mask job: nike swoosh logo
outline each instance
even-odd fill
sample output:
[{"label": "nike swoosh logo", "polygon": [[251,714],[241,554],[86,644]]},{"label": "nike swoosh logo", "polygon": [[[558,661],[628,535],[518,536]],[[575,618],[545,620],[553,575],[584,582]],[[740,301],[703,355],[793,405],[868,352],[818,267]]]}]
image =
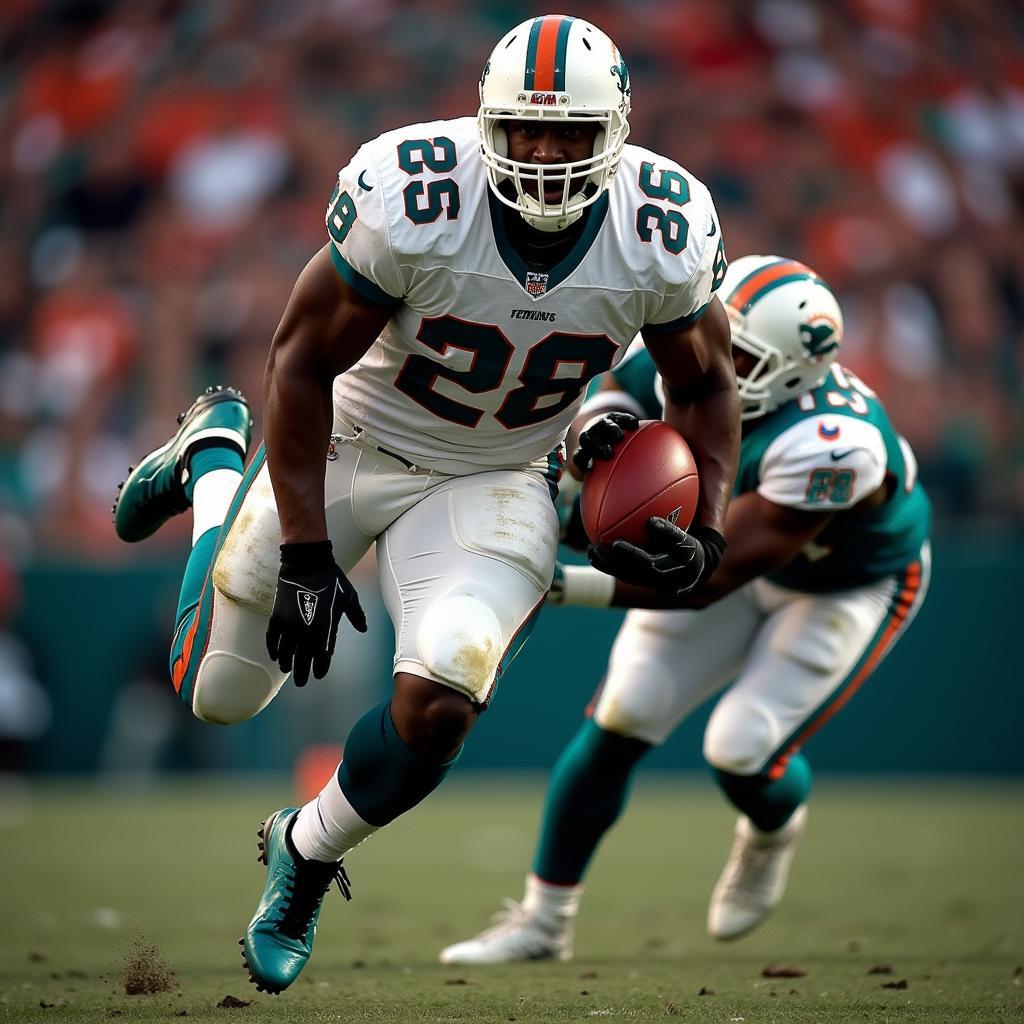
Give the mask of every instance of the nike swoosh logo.
[{"label": "nike swoosh logo", "polygon": [[717,232],[717,224],[713,220],[712,224],[712,228],[707,234],[708,237],[713,237]]},{"label": "nike swoosh logo", "polygon": [[359,173],[357,180],[358,185],[365,191],[371,191],[374,186],[366,183],[364,179],[365,170]]},{"label": "nike swoosh logo", "polygon": [[852,453],[856,449],[847,449],[840,451],[830,451],[830,458],[834,461],[840,461]]}]

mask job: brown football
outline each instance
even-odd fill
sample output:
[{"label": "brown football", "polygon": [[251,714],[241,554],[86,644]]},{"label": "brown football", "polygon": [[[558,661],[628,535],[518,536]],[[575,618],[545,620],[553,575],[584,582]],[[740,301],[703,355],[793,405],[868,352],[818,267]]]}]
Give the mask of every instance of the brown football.
[{"label": "brown football", "polygon": [[620,539],[642,546],[650,544],[646,521],[653,516],[666,518],[682,529],[689,527],[695,514],[699,493],[699,482],[696,465],[688,444],[672,427],[661,421],[642,421],[635,431],[627,433],[610,460],[595,460],[593,467],[584,475],[581,496],[581,510],[584,527],[592,543],[607,544]]}]

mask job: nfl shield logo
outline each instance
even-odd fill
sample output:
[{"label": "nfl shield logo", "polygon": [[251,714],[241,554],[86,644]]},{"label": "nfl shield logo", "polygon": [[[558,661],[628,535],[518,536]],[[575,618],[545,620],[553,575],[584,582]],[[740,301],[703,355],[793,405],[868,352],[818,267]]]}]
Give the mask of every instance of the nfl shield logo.
[{"label": "nfl shield logo", "polygon": [[526,291],[532,296],[538,296],[546,293],[549,278],[549,274],[543,273],[527,272],[526,276],[525,285]]}]

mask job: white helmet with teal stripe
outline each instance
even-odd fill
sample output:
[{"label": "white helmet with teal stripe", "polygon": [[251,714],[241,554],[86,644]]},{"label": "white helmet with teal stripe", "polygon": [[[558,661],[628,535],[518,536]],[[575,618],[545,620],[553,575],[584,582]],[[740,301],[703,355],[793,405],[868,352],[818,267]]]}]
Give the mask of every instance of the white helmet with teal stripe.
[{"label": "white helmet with teal stripe", "polygon": [[728,268],[718,293],[729,315],[733,346],[754,359],[736,359],[742,420],[759,417],[821,384],[837,356],[843,337],[843,318],[838,302],[827,284],[809,266],[781,256],[748,256],[735,260]]},{"label": "white helmet with teal stripe", "polygon": [[[545,230],[560,230],[572,223],[607,190],[617,169],[629,129],[630,83],[625,63],[611,39],[587,21],[564,15],[546,15],[524,21],[500,40],[485,65],[480,82],[478,125],[481,153],[492,192],[504,204],[518,211],[532,226]],[[504,121],[530,119],[599,123],[591,158],[562,164],[537,165],[509,159]],[[561,185],[561,201],[545,201],[545,181]]]}]

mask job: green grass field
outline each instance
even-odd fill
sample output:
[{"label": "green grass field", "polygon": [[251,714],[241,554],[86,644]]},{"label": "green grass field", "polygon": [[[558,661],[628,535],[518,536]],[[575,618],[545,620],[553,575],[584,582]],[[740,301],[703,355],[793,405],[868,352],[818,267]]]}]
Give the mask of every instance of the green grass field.
[{"label": "green grass field", "polygon": [[[260,894],[264,869],[256,861],[256,828],[262,816],[290,800],[286,787],[198,779],[150,791],[98,789],[90,785],[37,786],[27,818],[0,826],[0,1021],[400,1021],[541,1022],[635,1019],[731,1022],[983,1022],[1024,1020],[1024,787],[1018,784],[820,782],[785,903],[759,932],[734,945],[714,945],[703,932],[706,901],[730,842],[732,815],[703,778],[681,783],[642,776],[632,806],[597,858],[581,914],[574,962],[482,969],[441,967],[436,950],[481,928],[505,896],[520,897],[542,795],[540,779],[453,781],[421,807],[348,858],[355,899],[346,906],[336,892],[328,897],[313,959],[300,981],[281,997],[259,996],[245,979],[236,942]],[[127,995],[125,964],[148,943],[175,974],[169,993]],[[761,969],[780,961],[807,972],[802,978],[766,979]],[[228,994],[251,1004],[231,1009],[217,1006]],[[878,963],[892,966],[891,974],[868,973]]]}]

